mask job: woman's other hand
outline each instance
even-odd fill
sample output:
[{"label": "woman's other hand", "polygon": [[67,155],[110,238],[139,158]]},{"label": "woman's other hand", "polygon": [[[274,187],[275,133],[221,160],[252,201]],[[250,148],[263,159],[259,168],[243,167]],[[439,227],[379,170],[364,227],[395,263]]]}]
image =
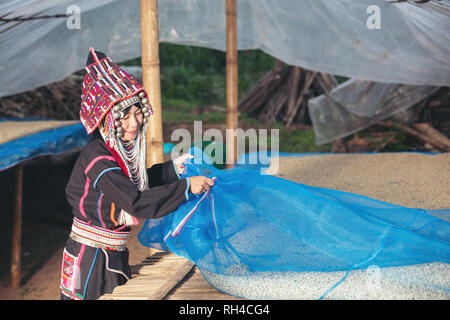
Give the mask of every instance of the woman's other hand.
[{"label": "woman's other hand", "polygon": [[194,156],[188,153],[180,156],[175,159],[174,160],[178,174],[180,174],[180,176],[183,172],[185,167],[184,163],[187,159],[191,158],[195,157]]}]

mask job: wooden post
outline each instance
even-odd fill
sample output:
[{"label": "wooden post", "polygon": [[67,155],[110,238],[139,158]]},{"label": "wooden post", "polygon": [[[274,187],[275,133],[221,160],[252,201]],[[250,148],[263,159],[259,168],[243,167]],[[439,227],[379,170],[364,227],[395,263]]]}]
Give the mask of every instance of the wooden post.
[{"label": "wooden post", "polygon": [[301,76],[301,68],[299,67],[294,67],[291,75],[290,80],[289,78],[291,84],[290,89],[291,90],[289,96],[287,112],[288,118],[286,122],[286,127],[289,127],[294,119],[297,110],[296,107],[298,89]]},{"label": "wooden post", "polygon": [[[162,127],[162,117],[160,79],[159,42],[158,5],[158,0],[140,0],[140,7],[141,31],[141,57],[143,85],[149,95],[148,98],[154,111],[153,115],[149,117],[146,130],[147,151],[146,152],[146,164],[148,168],[155,164],[164,162],[163,136]],[[149,256],[160,250],[149,248]]]},{"label": "wooden post", "polygon": [[22,188],[23,166],[22,164],[18,164],[14,169],[14,184],[13,189],[14,193],[13,212],[12,240],[11,253],[11,267],[10,282],[11,288],[15,289],[20,288],[20,280],[21,258],[21,248],[22,214]]},{"label": "wooden post", "polygon": [[238,70],[237,31],[236,0],[226,0],[226,105],[227,109],[226,124],[226,159],[227,164],[224,168],[232,168],[237,161],[237,138],[235,134],[238,126]]},{"label": "wooden post", "polygon": [[140,14],[141,24],[142,73],[143,85],[149,96],[148,98],[152,106],[154,113],[149,119],[146,131],[147,148],[146,159],[148,168],[154,164],[164,162],[163,144],[161,100],[160,77],[159,44],[158,7],[158,0],[140,0],[140,6],[141,10]]}]

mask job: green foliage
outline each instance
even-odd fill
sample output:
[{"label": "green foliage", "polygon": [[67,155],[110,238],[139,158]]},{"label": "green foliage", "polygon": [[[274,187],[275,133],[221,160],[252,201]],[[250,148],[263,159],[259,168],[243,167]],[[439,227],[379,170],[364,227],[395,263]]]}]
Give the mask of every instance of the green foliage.
[{"label": "green foliage", "polygon": [[389,143],[383,150],[383,152],[398,152],[407,151],[411,150],[410,145],[411,147],[411,139],[406,133],[402,132],[398,132],[395,136],[395,140],[393,143]]},{"label": "green foliage", "polygon": [[225,72],[224,53],[219,51],[205,48],[185,46],[161,43],[160,48],[161,82],[161,87],[162,95],[169,99],[180,99],[194,103],[200,106],[223,102],[225,95]]},{"label": "green foliage", "polygon": [[342,76],[335,75],[335,77],[338,83],[340,84],[350,79],[351,78],[349,78]]},{"label": "green foliage", "polygon": [[[165,43],[160,43],[160,60],[161,86],[162,98],[167,101],[182,100],[192,103],[199,106],[205,106],[213,104],[225,106],[226,102],[226,53],[221,51],[207,48],[187,46]],[[239,96],[241,96],[268,71],[273,67],[274,62],[274,58],[259,50],[238,51],[238,80]],[[126,66],[141,65],[141,59],[137,58],[120,63]]]},{"label": "green foliage", "polygon": [[301,153],[306,152],[312,153],[331,152],[332,143],[320,145],[315,145],[315,134],[313,129],[286,129],[282,123],[276,123],[271,127],[279,129],[279,152]]},{"label": "green foliage", "polygon": [[[210,123],[226,123],[226,53],[221,51],[207,48],[187,46],[165,43],[160,43],[160,62],[162,103],[164,107],[162,115],[164,123],[174,123],[179,122],[192,123],[195,119]],[[258,81],[269,71],[273,68],[274,58],[259,50],[238,51],[238,94],[240,98]],[[279,147],[281,152],[327,152],[331,150],[331,144],[316,146],[314,142],[314,130],[288,130],[280,123],[274,123],[269,126],[274,129],[279,129]],[[240,125],[257,129],[265,127],[260,121],[242,112],[239,117]],[[123,65],[141,65],[140,57],[123,63]],[[345,77],[338,77],[339,82],[346,81]],[[268,132],[268,148],[270,148],[270,132]]]},{"label": "green foliage", "polygon": [[269,71],[273,68],[274,64],[274,58],[270,56],[259,50],[248,50],[246,51],[239,51],[238,56],[238,71],[239,75],[238,77],[239,97],[241,97],[258,81]]}]

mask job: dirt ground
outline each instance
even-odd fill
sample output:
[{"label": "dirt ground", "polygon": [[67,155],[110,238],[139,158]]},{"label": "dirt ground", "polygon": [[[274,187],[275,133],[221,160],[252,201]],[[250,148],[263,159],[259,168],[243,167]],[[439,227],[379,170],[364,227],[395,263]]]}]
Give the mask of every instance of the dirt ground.
[{"label": "dirt ground", "polygon": [[[18,290],[8,289],[6,288],[0,289],[0,300],[60,300],[60,292],[59,287],[61,262],[63,247],[57,249],[57,250],[27,282]],[[149,254],[149,248],[140,245],[137,239],[137,234],[144,221],[140,221],[140,224],[132,229],[132,234],[128,244],[128,248],[130,252],[130,264],[132,265],[142,262]]]}]

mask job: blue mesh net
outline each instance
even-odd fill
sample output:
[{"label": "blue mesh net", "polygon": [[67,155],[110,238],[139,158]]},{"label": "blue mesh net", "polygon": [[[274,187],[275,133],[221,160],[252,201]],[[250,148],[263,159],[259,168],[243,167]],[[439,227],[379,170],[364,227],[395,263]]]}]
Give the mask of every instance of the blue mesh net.
[{"label": "blue mesh net", "polygon": [[[321,297],[348,276],[349,272],[376,267],[385,268],[441,262],[445,267],[444,274],[449,275],[450,249],[450,223],[446,221],[450,215],[450,210],[431,210],[406,207],[376,200],[365,196],[321,187],[315,187],[264,174],[257,170],[239,168],[220,170],[213,166],[210,159],[197,148],[192,148],[189,152],[195,156],[186,162],[186,169],[181,178],[202,175],[215,179],[215,184],[209,191],[199,195],[190,194],[190,199],[184,203],[173,213],[160,219],[147,220],[138,236],[139,240],[143,245],[166,251],[171,251],[192,261],[210,283],[220,290],[230,294],[251,298],[282,298],[286,296],[277,294],[265,296],[255,293],[233,291],[233,287],[213,279],[216,275],[238,279],[248,278],[253,275],[261,281],[266,276],[296,274],[316,272],[337,276],[322,284],[317,280],[308,286],[323,286],[312,297]],[[445,297],[450,298],[448,283],[434,285]]]}]

